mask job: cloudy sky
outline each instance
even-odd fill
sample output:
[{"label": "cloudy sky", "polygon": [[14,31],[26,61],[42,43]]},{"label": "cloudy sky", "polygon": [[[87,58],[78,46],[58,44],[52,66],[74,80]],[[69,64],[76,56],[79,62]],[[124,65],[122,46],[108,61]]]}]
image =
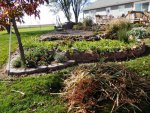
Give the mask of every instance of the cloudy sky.
[{"label": "cloudy sky", "polygon": [[[57,14],[53,14],[53,12],[51,12],[49,7],[47,6],[43,6],[45,5],[39,7],[40,11],[40,19],[36,18],[38,19],[35,19],[34,16],[29,17],[31,16],[25,16],[24,19],[25,23],[20,25],[32,25],[47,24],[55,24],[56,22],[56,16],[59,15],[60,18],[61,16],[61,21],[62,23],[67,21],[66,20],[66,19],[64,15],[63,16],[63,12],[60,12]],[[83,14],[80,14],[79,20],[82,20],[83,16]],[[91,2],[93,2],[96,0],[91,0]],[[72,21],[74,21],[73,18]]]}]

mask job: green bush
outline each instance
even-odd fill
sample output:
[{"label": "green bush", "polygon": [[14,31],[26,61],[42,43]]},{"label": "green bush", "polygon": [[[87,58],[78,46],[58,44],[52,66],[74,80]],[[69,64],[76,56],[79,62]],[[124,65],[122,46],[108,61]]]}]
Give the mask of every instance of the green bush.
[{"label": "green bush", "polygon": [[150,36],[150,27],[148,27],[147,30],[148,36]]},{"label": "green bush", "polygon": [[54,59],[53,56],[53,54],[50,50],[49,52],[49,49],[45,48],[40,48],[36,47],[38,48],[32,48],[27,51],[25,55],[26,57],[26,65],[28,68],[33,67],[35,67],[41,65],[47,65],[51,63],[51,61],[55,60]]},{"label": "green bush", "polygon": [[83,26],[86,27],[92,27],[93,23],[93,21],[89,16],[87,19],[86,17],[83,21]]},{"label": "green bush", "polygon": [[22,66],[21,60],[22,59],[18,58],[12,63],[13,67],[18,68]]},{"label": "green bush", "polygon": [[132,29],[129,33],[129,35],[131,35],[135,37],[137,39],[141,39],[147,36],[148,36],[148,34],[145,28],[141,27],[136,27],[138,28],[132,28]]},{"label": "green bush", "polygon": [[[36,68],[38,66],[43,65],[47,65],[51,63],[54,59],[54,53],[50,51],[48,50],[50,49],[44,48],[37,47],[33,48],[27,49],[25,51],[25,56],[26,62],[25,67],[30,68]],[[20,58],[17,60],[16,60],[13,66],[16,67],[20,67],[23,66],[19,63],[21,62]]]},{"label": "green bush", "polygon": [[73,29],[76,30],[82,30],[83,28],[83,26],[79,24],[77,24],[73,26]]},{"label": "green bush", "polygon": [[120,29],[117,33],[117,38],[118,36],[119,40],[124,42],[127,43],[129,42],[128,30],[126,29]]},{"label": "green bush", "polygon": [[54,61],[61,62],[66,62],[68,59],[65,54],[66,53],[61,52],[59,53],[55,53],[54,59],[56,60]]},{"label": "green bush", "polygon": [[141,23],[135,23],[137,24],[132,24],[132,28],[141,27],[145,27],[145,25]]}]

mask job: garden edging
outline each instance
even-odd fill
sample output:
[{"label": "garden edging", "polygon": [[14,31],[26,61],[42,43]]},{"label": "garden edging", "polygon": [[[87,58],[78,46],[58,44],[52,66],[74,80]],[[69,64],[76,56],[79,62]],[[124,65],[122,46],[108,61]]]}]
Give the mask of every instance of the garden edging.
[{"label": "garden edging", "polygon": [[137,46],[133,48],[127,49],[123,51],[110,52],[102,53],[98,54],[98,53],[92,51],[90,52],[75,52],[70,54],[69,52],[67,55],[67,56],[70,60],[74,60],[78,63],[83,63],[87,62],[85,63],[91,62],[98,61],[102,58],[104,58],[106,60],[120,60],[128,58],[140,56],[141,55],[145,52],[146,48],[145,43],[142,43]]},{"label": "garden edging", "polygon": [[10,64],[10,70],[8,69],[8,65],[7,63],[6,72],[10,74],[8,75],[27,75],[41,73],[46,73],[58,70],[63,69],[69,66],[75,65],[75,61],[74,60],[70,60],[66,62],[62,63],[53,64],[46,66],[40,66],[37,68],[14,68],[12,64],[13,64],[13,63],[19,56],[19,54],[17,50],[12,56],[12,58]]}]

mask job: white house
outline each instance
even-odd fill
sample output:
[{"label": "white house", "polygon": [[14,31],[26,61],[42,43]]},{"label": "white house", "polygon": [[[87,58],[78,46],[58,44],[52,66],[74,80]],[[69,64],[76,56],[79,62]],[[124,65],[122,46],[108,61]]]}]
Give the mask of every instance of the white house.
[{"label": "white house", "polygon": [[97,1],[84,8],[83,13],[84,11],[84,18],[87,17],[92,17],[95,22],[96,20],[95,14],[96,15],[111,15],[115,17],[116,18],[121,16],[124,15],[122,14],[127,15],[128,11],[143,11],[150,12],[150,0],[97,0]]}]

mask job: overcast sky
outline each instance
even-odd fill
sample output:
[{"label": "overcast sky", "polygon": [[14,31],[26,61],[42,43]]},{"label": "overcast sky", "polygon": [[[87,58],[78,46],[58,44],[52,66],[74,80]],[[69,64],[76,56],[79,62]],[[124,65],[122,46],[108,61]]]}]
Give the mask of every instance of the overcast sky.
[{"label": "overcast sky", "polygon": [[[49,7],[43,5],[39,7],[40,11],[40,19],[36,18],[38,19],[35,19],[34,16],[29,17],[31,16],[25,16],[24,19],[25,23],[20,25],[33,25],[46,24],[55,24],[56,22],[56,17],[58,14],[60,18],[61,16],[61,21],[62,23],[67,21],[63,13],[64,12],[59,12],[59,13],[54,15],[50,10]],[[80,14],[79,20],[82,20],[83,18],[83,14]],[[92,2],[96,0],[91,0],[91,2]],[[74,21],[74,19],[71,20]],[[17,24],[19,25],[21,24]]]}]

